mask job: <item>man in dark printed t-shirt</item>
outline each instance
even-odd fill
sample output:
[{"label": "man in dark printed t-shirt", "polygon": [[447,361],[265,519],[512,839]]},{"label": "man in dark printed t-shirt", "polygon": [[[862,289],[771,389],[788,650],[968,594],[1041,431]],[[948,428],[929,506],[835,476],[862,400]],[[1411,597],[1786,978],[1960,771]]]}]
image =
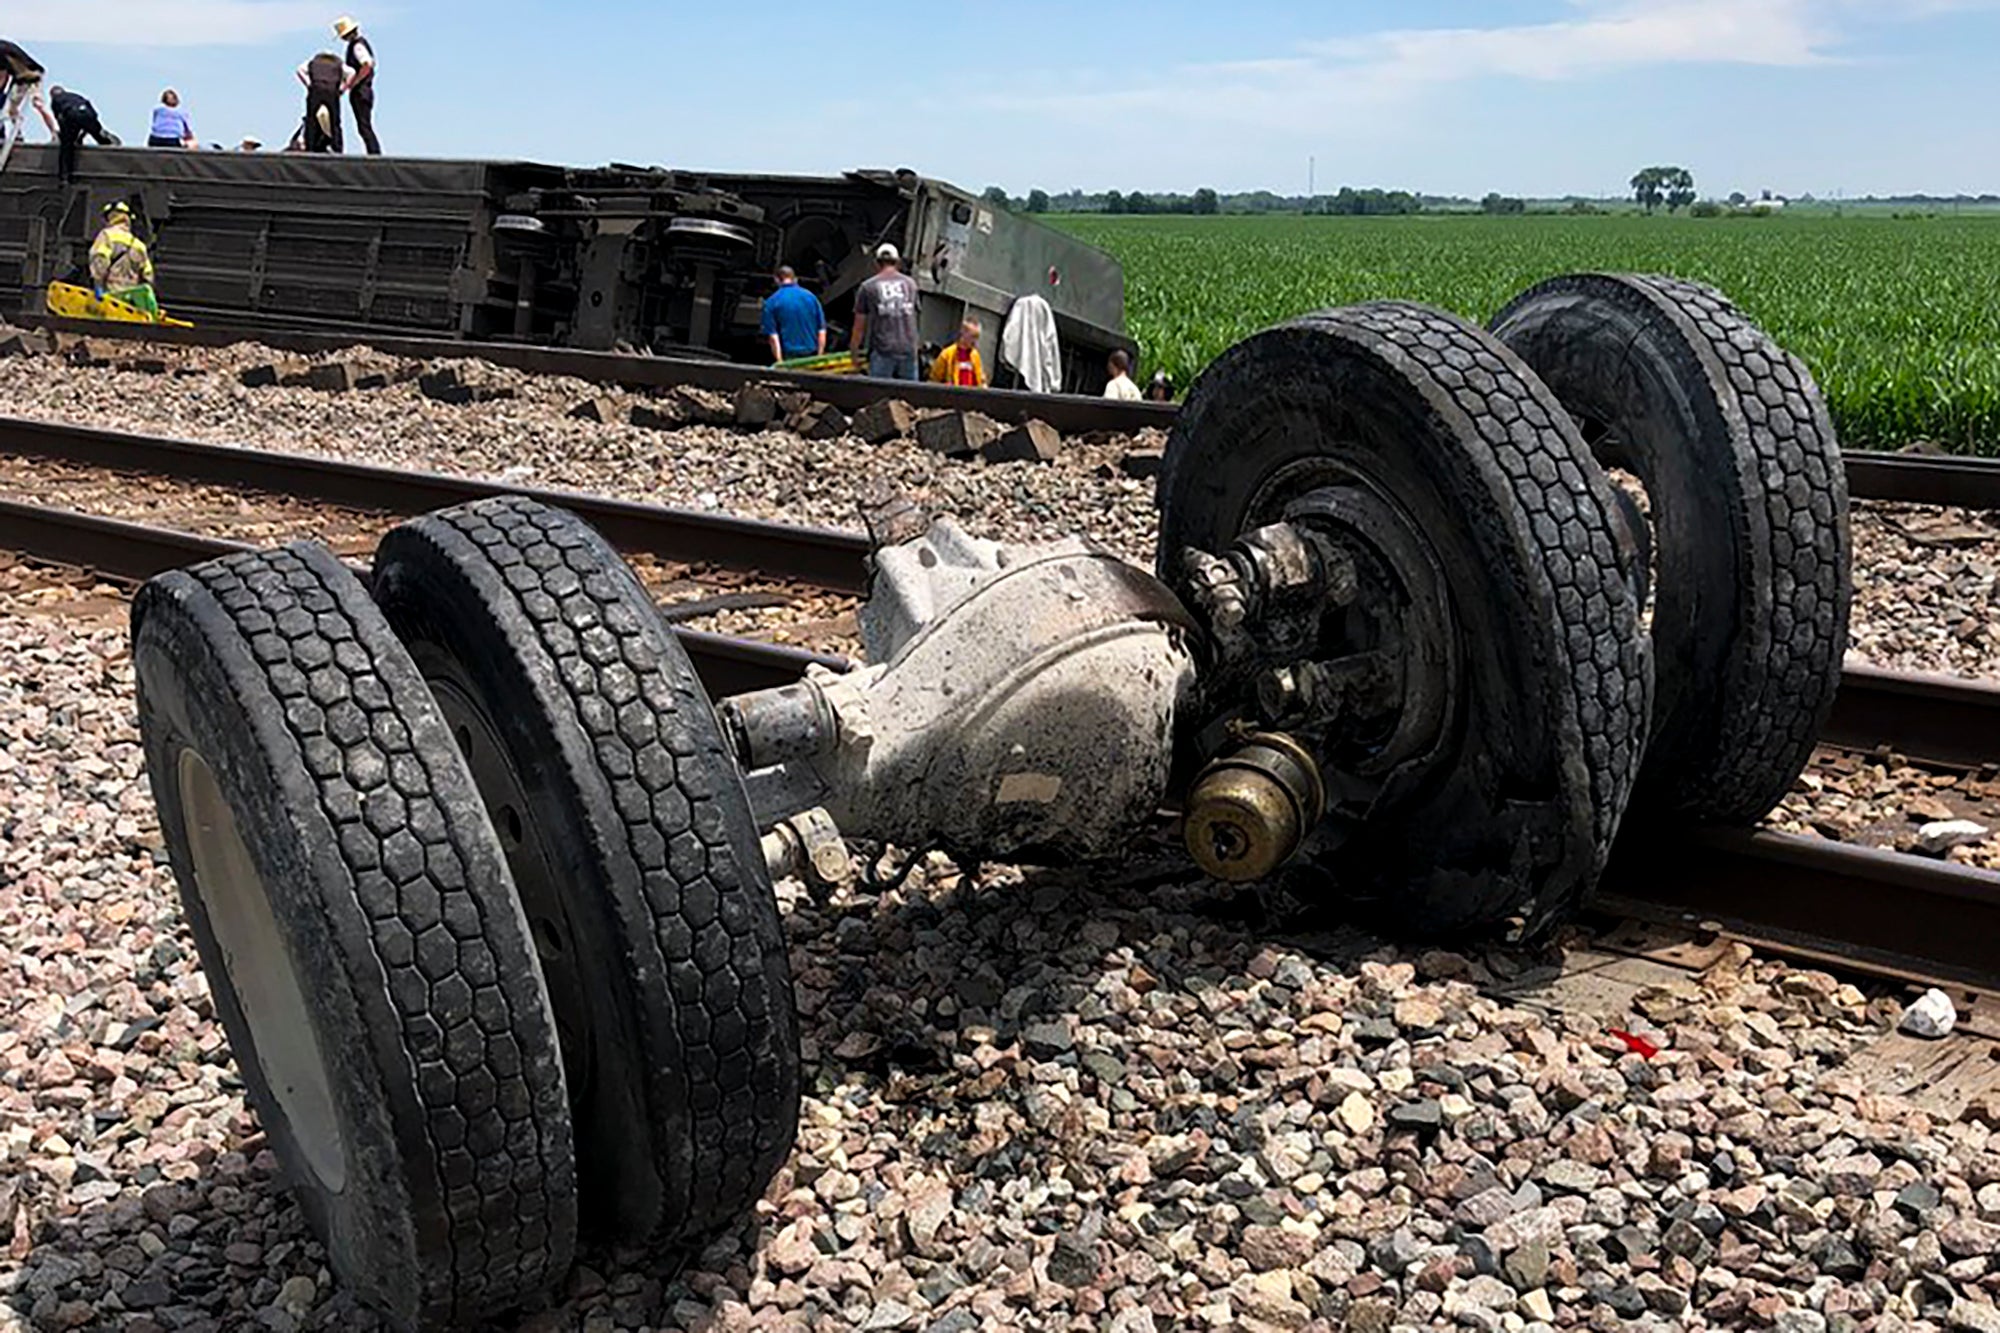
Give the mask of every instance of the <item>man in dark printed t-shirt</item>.
[{"label": "man in dark printed t-shirt", "polygon": [[866,352],[869,377],[913,381],[918,380],[918,287],[913,279],[899,270],[900,256],[895,246],[885,242],[876,249],[877,274],[863,283],[857,292],[850,350]]}]

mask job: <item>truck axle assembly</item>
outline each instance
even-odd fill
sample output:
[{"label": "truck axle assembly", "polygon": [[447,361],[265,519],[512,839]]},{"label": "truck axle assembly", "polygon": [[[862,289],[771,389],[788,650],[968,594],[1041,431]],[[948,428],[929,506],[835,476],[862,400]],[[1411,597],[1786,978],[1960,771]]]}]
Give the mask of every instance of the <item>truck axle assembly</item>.
[{"label": "truck axle assembly", "polygon": [[[994,544],[941,517],[879,548],[861,624],[868,667],[712,702],[632,571],[574,516],[515,496],[484,500],[403,524],[382,541],[369,588],[321,547],[240,554],[154,580],[134,602],[134,661],[149,772],[188,919],[252,1101],[336,1270],[403,1328],[474,1324],[562,1281],[579,1236],[682,1252],[745,1216],[788,1156],[799,1123],[800,1038],[774,876],[825,889],[846,878],[848,838],[1018,863],[1112,861],[1153,821],[1177,816],[1194,866],[1229,884],[1278,874],[1387,931],[1435,939],[1545,933],[1586,898],[1623,827],[1758,820],[1802,769],[1838,682],[1850,586],[1846,496],[1837,445],[1811,377],[1716,294],[1666,278],[1557,279],[1521,297],[1492,331],[1400,302],[1321,312],[1254,336],[1219,358],[1194,386],[1165,453],[1156,568],[1138,570],[1079,538],[1035,547]],[[1608,469],[1633,477],[1645,503],[1613,490]]]}]

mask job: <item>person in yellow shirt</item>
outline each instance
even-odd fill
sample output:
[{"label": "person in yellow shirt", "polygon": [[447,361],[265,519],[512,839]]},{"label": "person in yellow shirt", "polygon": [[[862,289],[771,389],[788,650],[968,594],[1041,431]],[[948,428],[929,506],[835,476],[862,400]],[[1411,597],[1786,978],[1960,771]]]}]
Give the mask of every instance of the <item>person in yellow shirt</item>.
[{"label": "person in yellow shirt", "polygon": [[93,284],[99,295],[111,295],[154,316],[159,314],[159,306],[153,285],[155,273],[147,246],[131,231],[131,211],[125,203],[117,202],[105,207],[106,222],[90,250],[90,268]]},{"label": "person in yellow shirt", "polygon": [[943,349],[932,365],[928,378],[933,382],[968,387],[986,387],[987,381],[977,345],[983,328],[978,321],[968,318],[963,322],[957,341]]}]

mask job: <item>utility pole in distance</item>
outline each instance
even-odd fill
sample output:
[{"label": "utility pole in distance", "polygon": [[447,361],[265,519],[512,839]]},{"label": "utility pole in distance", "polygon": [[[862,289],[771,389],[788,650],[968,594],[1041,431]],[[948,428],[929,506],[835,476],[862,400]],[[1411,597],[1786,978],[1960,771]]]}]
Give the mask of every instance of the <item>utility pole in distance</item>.
[{"label": "utility pole in distance", "polygon": [[1309,180],[1307,197],[1309,204],[1316,194],[1316,157],[1309,155]]}]

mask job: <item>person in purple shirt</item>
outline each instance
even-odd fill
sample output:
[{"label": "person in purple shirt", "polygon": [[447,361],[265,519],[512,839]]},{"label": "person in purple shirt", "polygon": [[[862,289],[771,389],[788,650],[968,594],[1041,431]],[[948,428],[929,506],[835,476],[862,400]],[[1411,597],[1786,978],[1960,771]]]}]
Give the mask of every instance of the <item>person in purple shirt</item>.
[{"label": "person in purple shirt", "polygon": [[177,91],[170,88],[162,93],[160,102],[153,113],[148,145],[155,148],[194,148],[197,143],[187,116],[182,109]]}]

